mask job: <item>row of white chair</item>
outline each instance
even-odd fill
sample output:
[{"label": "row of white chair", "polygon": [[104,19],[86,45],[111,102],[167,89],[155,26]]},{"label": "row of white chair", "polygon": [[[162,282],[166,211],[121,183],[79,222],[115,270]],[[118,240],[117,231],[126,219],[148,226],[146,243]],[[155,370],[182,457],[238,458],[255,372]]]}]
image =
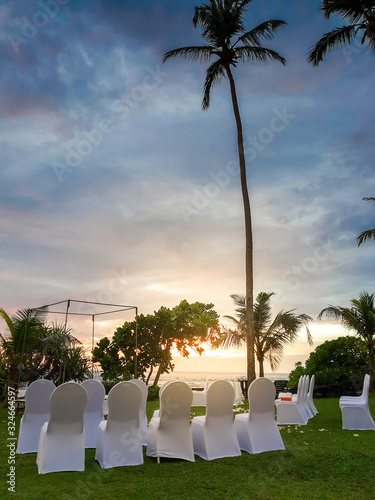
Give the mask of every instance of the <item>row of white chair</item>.
[{"label": "row of white chair", "polygon": [[280,433],[275,420],[274,404],[275,396],[275,385],[269,380],[261,377],[251,384],[248,391],[249,403],[249,413],[236,415],[233,420],[233,403],[235,396],[233,385],[227,381],[215,381],[208,388],[206,394],[206,415],[194,417],[190,426],[190,410],[193,397],[192,390],[185,382],[173,381],[164,384],[160,392],[160,409],[154,413],[149,425],[147,455],[158,459],[162,457],[173,458],[195,461],[194,454],[206,460],[212,460],[218,458],[240,456],[242,450],[252,453],[257,453],[285,449]]},{"label": "row of white chair", "polygon": [[[91,447],[95,438],[96,457],[102,468],[143,464],[142,444],[147,444],[147,456],[177,458],[194,461],[194,454],[208,460],[228,456],[239,456],[242,449],[252,453],[285,449],[275,420],[273,403],[275,396],[275,386],[267,379],[258,379],[249,388],[250,412],[245,415],[237,415],[233,422],[234,387],[228,381],[213,382],[207,391],[207,411],[204,417],[194,417],[190,426],[190,412],[193,396],[191,388],[185,382],[175,381],[164,384],[160,392],[160,410],[153,416],[147,429],[145,384],[140,381],[121,382],[112,388],[108,396],[108,419],[103,419],[103,403],[104,395],[102,383],[92,380],[81,384],[67,383],[55,388],[50,381],[40,380],[30,385],[26,394],[25,413],[21,421],[17,453],[37,452],[38,473],[73,470],[84,471],[85,447]],[[46,403],[47,398],[49,403],[47,410]]]},{"label": "row of white chair", "polygon": [[315,381],[315,375],[312,375],[310,380],[309,375],[302,375],[299,380],[297,390],[297,395],[293,395],[290,400],[286,400],[280,392],[279,397],[275,402],[277,415],[277,423],[281,425],[306,425],[309,419],[316,415],[318,413],[313,401],[313,396]]}]

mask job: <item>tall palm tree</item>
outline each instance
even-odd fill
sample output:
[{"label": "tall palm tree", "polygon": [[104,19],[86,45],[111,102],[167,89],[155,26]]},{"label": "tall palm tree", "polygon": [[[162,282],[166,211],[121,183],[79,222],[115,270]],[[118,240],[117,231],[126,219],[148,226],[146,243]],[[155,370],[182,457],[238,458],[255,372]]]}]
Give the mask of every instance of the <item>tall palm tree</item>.
[{"label": "tall palm tree", "polygon": [[375,312],[374,295],[364,291],[359,294],[359,299],[351,299],[351,307],[334,306],[330,305],[319,313],[318,319],[322,319],[324,316],[333,318],[340,319],[343,326],[350,330],[354,330],[358,336],[362,338],[366,343],[368,351],[370,383],[370,391],[374,390],[374,373],[375,351]]},{"label": "tall palm tree", "polygon": [[[368,240],[375,240],[375,228],[374,228],[362,232],[357,238],[358,247],[363,243]],[[371,197],[367,198],[363,198],[363,200],[368,201],[374,201],[375,203],[375,199],[374,197]]]},{"label": "tall palm tree", "polygon": [[[285,311],[281,309],[272,320],[270,300],[274,293],[270,293],[260,292],[255,300],[253,316],[254,318],[255,352],[259,365],[259,373],[260,377],[264,377],[264,364],[265,360],[269,361],[272,371],[276,370],[280,363],[283,355],[285,345],[291,344],[297,340],[299,330],[305,325],[308,341],[311,346],[312,342],[311,335],[307,325],[313,319],[305,314],[296,315],[293,310]],[[219,338],[215,346],[226,349],[232,347],[241,348],[245,346],[247,340],[245,335],[246,315],[245,299],[244,295],[233,294],[231,296],[237,307],[237,318],[230,316],[225,316],[235,325],[235,329],[225,329],[223,333]]]},{"label": "tall palm tree", "polygon": [[335,28],[329,32],[325,33],[310,51],[308,55],[308,59],[314,66],[318,66],[325,56],[327,52],[343,46],[352,43],[359,32],[362,32],[361,44],[366,43],[369,47],[371,52],[375,52],[375,0],[322,0],[321,9],[328,20],[332,14],[337,14],[350,24]]},{"label": "tall palm tree", "polygon": [[195,7],[195,13],[193,19],[194,27],[201,26],[202,34],[208,44],[203,46],[192,46],[171,50],[164,55],[163,62],[172,57],[178,56],[193,61],[207,62],[211,63],[206,72],[203,95],[202,108],[208,110],[210,103],[211,88],[226,76],[229,80],[232,104],[236,124],[241,186],[244,209],[246,249],[245,265],[246,281],[246,295],[247,323],[246,327],[247,345],[247,377],[250,382],[255,379],[254,338],[253,321],[253,243],[251,210],[247,184],[242,125],[237,96],[232,70],[240,62],[266,62],[273,59],[285,65],[285,59],[277,52],[262,46],[263,41],[271,40],[278,29],[287,23],[280,20],[268,20],[247,32],[244,20],[246,7],[253,0],[210,0],[201,7]]}]

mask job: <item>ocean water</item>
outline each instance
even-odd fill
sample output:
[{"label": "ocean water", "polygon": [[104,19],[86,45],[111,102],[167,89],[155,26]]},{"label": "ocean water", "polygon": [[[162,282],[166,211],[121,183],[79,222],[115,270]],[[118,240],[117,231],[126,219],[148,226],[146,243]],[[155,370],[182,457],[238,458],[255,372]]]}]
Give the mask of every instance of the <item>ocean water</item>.
[{"label": "ocean water", "polygon": [[[179,380],[187,382],[192,387],[204,387],[207,377],[210,381],[219,380],[223,380],[234,381],[247,379],[243,372],[202,372],[174,371],[170,373],[161,375],[158,386],[161,386],[165,382],[172,380]],[[273,381],[278,380],[289,380],[289,373],[266,373],[265,377]],[[153,382],[153,378],[150,382],[150,386]]]}]

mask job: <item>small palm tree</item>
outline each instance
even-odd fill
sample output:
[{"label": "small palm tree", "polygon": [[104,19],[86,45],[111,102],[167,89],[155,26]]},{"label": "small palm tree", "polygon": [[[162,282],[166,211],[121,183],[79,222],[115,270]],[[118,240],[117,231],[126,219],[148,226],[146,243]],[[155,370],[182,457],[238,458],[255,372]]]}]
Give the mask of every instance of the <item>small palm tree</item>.
[{"label": "small palm tree", "polygon": [[242,125],[237,96],[232,70],[240,62],[266,62],[273,59],[285,65],[285,59],[275,51],[262,46],[262,42],[271,40],[278,29],[287,23],[280,20],[268,20],[247,32],[244,21],[246,7],[253,0],[210,0],[201,7],[195,7],[195,14],[193,18],[194,27],[201,26],[203,38],[209,43],[203,46],[192,46],[171,50],[165,54],[163,62],[172,57],[178,56],[192,61],[211,62],[206,72],[204,87],[202,107],[205,111],[209,108],[211,91],[212,87],[227,76],[229,81],[233,110],[236,123],[241,185],[244,209],[246,252],[245,262],[246,284],[246,301],[247,319],[246,332],[248,349],[247,354],[247,376],[250,381],[255,379],[254,338],[252,315],[253,309],[253,244],[251,211],[247,184]]},{"label": "small palm tree", "polygon": [[[368,240],[375,240],[375,228],[374,228],[362,232],[357,238],[357,241],[358,247],[363,243]],[[375,203],[375,198],[371,197],[367,198],[363,198],[363,200],[368,201],[374,201]]]},{"label": "small palm tree", "polygon": [[359,299],[351,299],[352,306],[348,307],[334,306],[330,305],[319,313],[318,319],[322,319],[324,316],[333,318],[340,319],[343,326],[350,330],[354,330],[358,336],[362,338],[366,343],[368,351],[370,383],[370,391],[374,390],[374,373],[375,351],[375,312],[374,295],[364,291],[359,294]]},{"label": "small palm tree", "polygon": [[[297,340],[299,330],[305,325],[309,344],[313,344],[310,332],[307,325],[313,319],[305,314],[296,315],[292,310],[286,311],[282,310],[272,319],[270,300],[274,293],[270,293],[260,292],[257,297],[254,306],[255,354],[259,364],[259,373],[260,377],[264,377],[264,361],[268,360],[270,364],[272,371],[276,370],[282,359],[285,345],[291,344]],[[226,349],[234,347],[239,348],[243,348],[246,344],[245,328],[246,322],[245,296],[234,294],[231,296],[237,307],[237,318],[230,316],[225,316],[235,325],[236,329],[225,329],[222,336],[221,335],[214,346]]]},{"label": "small palm tree", "polygon": [[0,334],[0,339],[2,354],[7,373],[7,382],[9,386],[14,387],[21,379],[26,367],[32,366],[35,360],[33,359],[42,338],[45,332],[44,320],[45,310],[24,309],[18,311],[15,315],[11,317],[6,313],[4,309],[0,308],[0,315],[5,321],[9,331],[9,335],[4,335]]},{"label": "small palm tree", "polygon": [[328,20],[332,14],[337,14],[350,24],[332,30],[324,35],[309,52],[308,59],[314,66],[318,66],[323,59],[327,52],[353,42],[360,30],[362,34],[361,44],[366,43],[369,47],[371,52],[375,51],[375,0],[322,0],[321,9]]}]

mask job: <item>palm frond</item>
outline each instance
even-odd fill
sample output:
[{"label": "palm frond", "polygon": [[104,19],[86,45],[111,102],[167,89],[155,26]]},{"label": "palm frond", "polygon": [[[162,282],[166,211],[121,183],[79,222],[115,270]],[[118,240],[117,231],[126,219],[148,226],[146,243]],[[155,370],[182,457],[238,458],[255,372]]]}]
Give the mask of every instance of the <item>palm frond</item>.
[{"label": "palm frond", "polygon": [[246,341],[243,334],[241,332],[227,328],[223,328],[222,332],[220,334],[213,343],[212,346],[214,349],[218,349],[229,350],[227,349],[244,350],[246,347]]},{"label": "palm frond", "polygon": [[212,47],[208,46],[191,46],[189,47],[185,47],[171,50],[164,54],[163,59],[163,63],[168,59],[172,57],[176,57],[178,56],[185,59],[193,61],[200,60],[200,62],[205,62],[209,61],[213,53]]},{"label": "palm frond", "polygon": [[243,62],[249,61],[254,62],[260,62],[265,63],[271,60],[277,61],[284,65],[286,64],[286,60],[277,52],[271,49],[256,46],[252,46],[246,45],[247,46],[236,47],[234,50],[234,58],[239,60]]},{"label": "palm frond", "polygon": [[339,28],[336,28],[329,32],[324,34],[322,38],[318,41],[308,54],[308,61],[314,65],[314,66],[318,66],[323,59],[327,52],[339,47],[349,44],[353,41],[357,32],[358,26],[356,25],[350,25]]},{"label": "palm frond", "polygon": [[273,39],[275,32],[281,27],[287,24],[285,21],[279,20],[270,20],[260,24],[256,27],[240,36],[237,41],[235,45],[239,42],[246,44],[261,45],[262,40],[269,40]]},{"label": "palm frond", "polygon": [[358,247],[360,246],[368,240],[375,240],[375,228],[361,232],[357,238],[357,241]]},{"label": "palm frond", "polygon": [[225,67],[220,59],[209,66],[206,72],[206,76],[204,84],[203,92],[202,109],[207,110],[210,104],[210,95],[212,86],[220,82],[225,75]]},{"label": "palm frond", "polygon": [[13,322],[11,318],[5,311],[3,308],[0,308],[0,316],[4,319],[11,334],[12,336],[14,333],[14,326]]},{"label": "palm frond", "polygon": [[325,17],[328,19],[332,14],[336,14],[347,20],[351,23],[354,24],[358,22],[366,16],[374,7],[374,2],[367,2],[373,6],[369,6],[368,10],[366,12],[366,6],[363,0],[323,0],[322,4],[321,9],[324,13]]}]

